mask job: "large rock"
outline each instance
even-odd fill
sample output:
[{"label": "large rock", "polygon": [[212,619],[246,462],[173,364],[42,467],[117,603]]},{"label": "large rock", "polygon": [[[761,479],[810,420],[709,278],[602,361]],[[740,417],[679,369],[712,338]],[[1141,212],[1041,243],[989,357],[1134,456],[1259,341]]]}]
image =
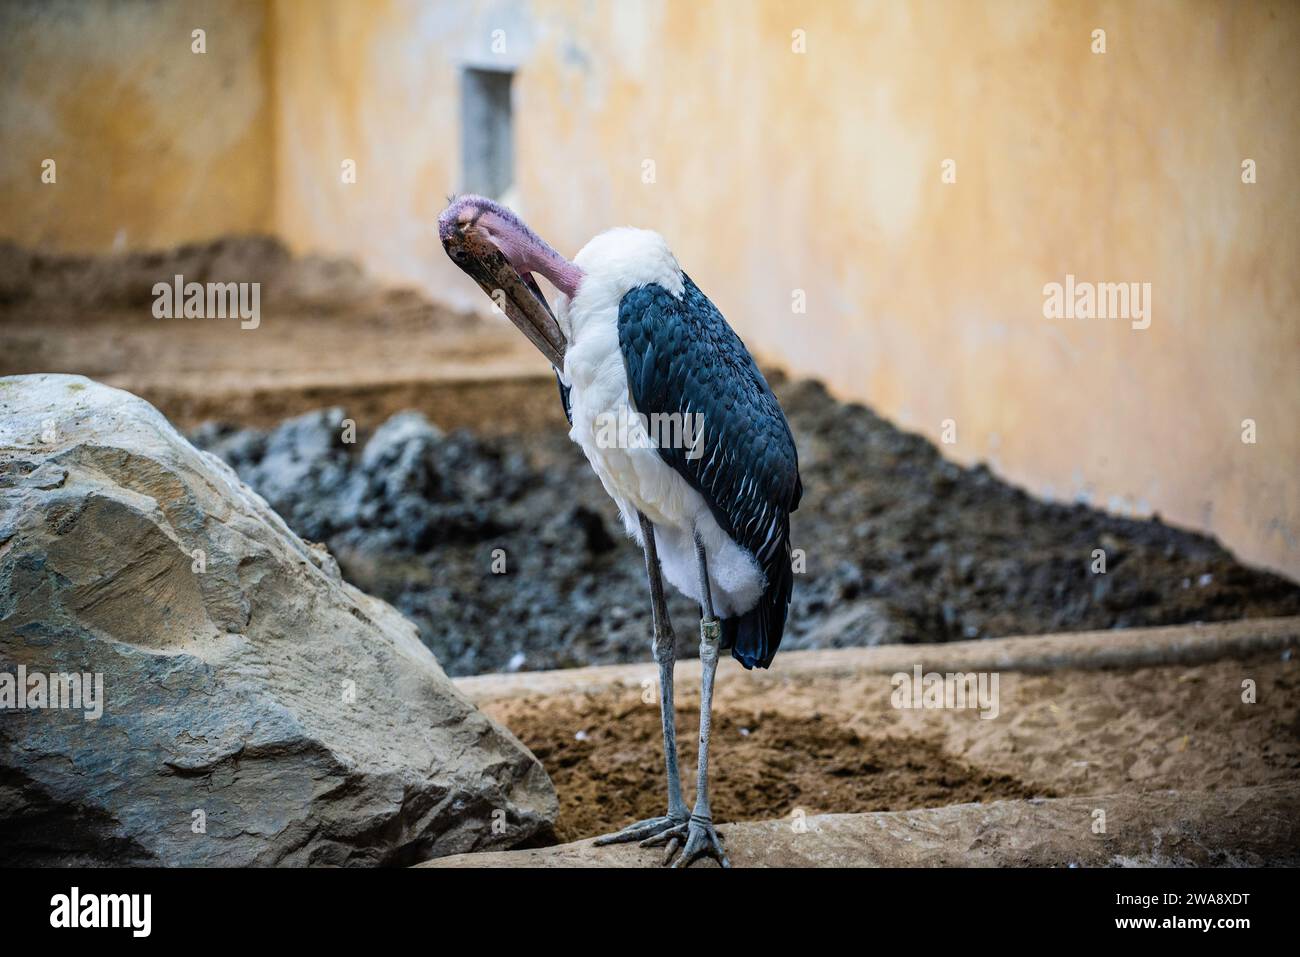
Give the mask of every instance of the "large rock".
[{"label": "large rock", "polygon": [[102,717],[94,708],[0,710],[0,856],[6,863],[325,864],[402,864],[444,854],[514,846],[548,830],[558,809],[553,789],[541,765],[510,733],[480,713],[449,681],[410,623],[391,607],[346,584],[325,549],[304,543],[216,457],[193,448],[145,401],[78,376],[0,377],[0,704],[23,667],[31,689],[47,674],[99,673],[103,681]]}]

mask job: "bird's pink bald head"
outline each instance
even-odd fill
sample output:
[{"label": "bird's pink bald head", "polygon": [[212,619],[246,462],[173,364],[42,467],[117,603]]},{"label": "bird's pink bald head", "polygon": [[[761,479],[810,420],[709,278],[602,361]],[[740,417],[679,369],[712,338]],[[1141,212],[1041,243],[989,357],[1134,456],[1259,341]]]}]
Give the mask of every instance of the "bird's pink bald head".
[{"label": "bird's pink bald head", "polygon": [[486,197],[469,194],[455,198],[439,217],[439,235],[445,246],[453,235],[470,230],[479,230],[498,249],[521,275],[536,273],[544,276],[558,290],[570,298],[576,294],[582,278],[582,270],[563,256],[535,233],[510,209]]}]

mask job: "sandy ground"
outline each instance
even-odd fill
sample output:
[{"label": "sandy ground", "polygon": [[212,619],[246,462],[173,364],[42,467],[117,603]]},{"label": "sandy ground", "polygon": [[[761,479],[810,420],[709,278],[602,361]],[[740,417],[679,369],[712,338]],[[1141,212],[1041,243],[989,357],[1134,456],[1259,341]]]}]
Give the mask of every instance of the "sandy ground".
[{"label": "sandy ground", "polygon": [[[78,373],[133,392],[151,401],[183,430],[212,419],[264,426],[312,409],[345,403],[363,431],[373,429],[396,410],[419,408],[449,428],[470,424],[490,430],[504,399],[486,384],[508,376],[547,376],[547,366],[502,316],[495,321],[446,311],[416,291],[377,285],[349,262],[318,258],[294,259],[275,239],[242,236],[163,252],[100,257],[45,257],[0,242],[0,375],[46,372]],[[255,329],[242,329],[238,319],[160,319],[153,316],[153,284],[179,274],[197,283],[215,279],[261,283],[260,322]],[[522,393],[504,400],[527,410]],[[547,404],[545,419],[554,423],[561,415]],[[430,396],[430,381],[447,385]]]},{"label": "sandy ground", "polygon": [[[1268,652],[1240,660],[1117,671],[1066,671],[1042,675],[1001,672],[997,719],[981,719],[976,711],[895,709],[889,674],[737,674],[719,682],[713,740],[713,808],[719,821],[758,821],[794,815],[901,810],[1020,797],[1058,797],[1165,790],[1219,790],[1300,780],[1300,671],[1291,653]],[[652,694],[633,687],[489,702],[482,707],[510,727],[541,759],[561,796],[557,838],[567,841],[600,834],[663,811],[663,768],[658,708]],[[689,801],[696,753],[698,693],[691,687],[678,692],[679,743]],[[1242,681],[1256,682],[1257,703],[1242,703]],[[697,666],[683,661],[679,674]]]}]

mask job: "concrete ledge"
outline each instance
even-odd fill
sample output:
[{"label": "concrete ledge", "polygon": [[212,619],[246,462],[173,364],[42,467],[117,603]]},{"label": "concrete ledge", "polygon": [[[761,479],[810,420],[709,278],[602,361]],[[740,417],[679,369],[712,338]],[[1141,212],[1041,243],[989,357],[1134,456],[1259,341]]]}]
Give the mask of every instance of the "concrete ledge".
[{"label": "concrete ledge", "polygon": [[[1050,634],[951,643],[781,652],[770,672],[754,672],[775,680],[791,675],[843,675],[908,671],[916,664],[933,671],[1016,671],[1038,673],[1061,670],[1132,669],[1165,665],[1190,665],[1290,648],[1300,644],[1300,616],[1150,628]],[[508,698],[602,691],[623,687],[638,688],[658,675],[653,662],[642,664],[606,666],[510,674],[492,674],[454,679],[458,688],[477,703]],[[684,669],[676,680],[683,686],[699,682],[695,669]],[[729,657],[720,664],[722,674],[744,670]]]},{"label": "concrete ledge", "polygon": [[[796,831],[792,819],[720,825],[731,863],[736,867],[1005,866],[1295,866],[1300,863],[1300,785],[1288,784],[1210,792],[1167,791],[1047,800],[993,802],[897,812],[822,815],[805,819],[806,831]],[[458,855],[427,862],[419,867],[658,867],[663,851],[628,845],[596,848],[586,840],[549,848]],[[1106,833],[1093,834],[1096,810],[1105,810]]]}]

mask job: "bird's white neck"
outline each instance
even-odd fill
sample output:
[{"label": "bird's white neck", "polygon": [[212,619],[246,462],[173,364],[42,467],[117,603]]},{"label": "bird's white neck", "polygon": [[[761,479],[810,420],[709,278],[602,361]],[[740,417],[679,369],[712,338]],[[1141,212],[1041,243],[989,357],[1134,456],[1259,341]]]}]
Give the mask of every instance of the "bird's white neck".
[{"label": "bird's white neck", "polygon": [[588,323],[594,320],[608,322],[611,317],[616,321],[620,302],[627,292],[642,285],[658,284],[679,299],[685,289],[682,270],[663,237],[656,232],[628,227],[621,227],[602,232],[587,243],[574,259],[572,265],[580,271],[581,279],[575,295],[564,295],[557,304],[557,318],[566,337],[571,344],[581,338]]}]

